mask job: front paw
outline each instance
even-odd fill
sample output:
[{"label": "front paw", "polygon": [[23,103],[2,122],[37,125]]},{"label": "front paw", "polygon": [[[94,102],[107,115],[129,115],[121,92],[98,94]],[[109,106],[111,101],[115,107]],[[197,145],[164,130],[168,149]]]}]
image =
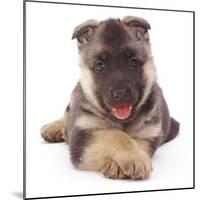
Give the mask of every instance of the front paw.
[{"label": "front paw", "polygon": [[61,125],[59,121],[57,121],[44,125],[41,129],[41,135],[45,141],[46,140],[48,142],[61,142],[66,141],[66,138],[64,134],[64,129]]},{"label": "front paw", "polygon": [[138,180],[142,180],[148,178],[152,170],[152,165],[151,160],[147,154],[141,151],[142,152],[135,153],[135,154],[131,152],[125,153],[119,153],[121,154],[117,156],[117,162],[123,173],[124,174],[130,178],[133,179]]},{"label": "front paw", "polygon": [[101,170],[105,177],[115,179],[127,179],[142,180],[148,178],[152,170],[152,168],[151,159],[143,152],[138,153],[134,155],[132,152],[120,153],[113,159],[109,158],[105,159],[104,166],[103,164],[102,170]]},{"label": "front paw", "polygon": [[102,170],[101,170],[105,177],[115,179],[125,179],[129,178],[128,176],[124,174],[119,166],[116,161],[113,160],[109,158],[108,157],[105,161],[105,162],[103,166]]}]

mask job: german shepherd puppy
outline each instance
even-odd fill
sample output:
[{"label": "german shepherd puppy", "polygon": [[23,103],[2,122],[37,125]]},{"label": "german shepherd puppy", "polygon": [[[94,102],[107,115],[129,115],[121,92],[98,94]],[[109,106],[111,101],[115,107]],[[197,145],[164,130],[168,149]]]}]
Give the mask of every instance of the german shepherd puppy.
[{"label": "german shepherd puppy", "polygon": [[79,169],[101,171],[106,177],[118,179],[130,178],[133,179],[143,179],[148,178],[152,170],[151,158],[155,151],[160,145],[173,139],[177,134],[179,130],[179,123],[170,117],[167,105],[156,79],[156,71],[151,50],[148,30],[150,29],[150,25],[145,19],[133,16],[129,16],[122,19],[110,19],[99,22],[95,20],[89,20],[75,28],[72,38],[77,40],[80,58],[81,77],[71,96],[71,99],[62,118],[42,127],[41,134],[44,139],[49,142],[60,142],[65,141],[69,143],[71,156],[71,160],[75,167]]}]

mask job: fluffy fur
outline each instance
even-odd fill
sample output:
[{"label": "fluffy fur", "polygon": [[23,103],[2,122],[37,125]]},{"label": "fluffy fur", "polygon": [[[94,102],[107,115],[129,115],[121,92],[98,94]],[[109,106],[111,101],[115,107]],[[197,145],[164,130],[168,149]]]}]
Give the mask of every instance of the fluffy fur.
[{"label": "fluffy fur", "polygon": [[[177,135],[179,128],[179,123],[170,117],[167,105],[156,79],[156,70],[151,52],[151,48],[148,30],[150,29],[150,25],[145,19],[131,16],[121,19],[109,19],[105,21],[99,22],[95,20],[89,20],[80,25],[75,28],[72,38],[77,40],[80,57],[81,77],[71,96],[71,100],[66,110],[64,117],[54,122],[44,126],[41,131],[44,139],[50,142],[60,142],[64,140],[69,142],[71,156],[71,160],[75,167],[79,169],[101,171],[106,177],[121,179],[125,178],[138,179],[144,179],[149,177],[152,168],[151,163],[151,157],[160,145],[171,140]],[[125,102],[131,104],[132,108],[130,116],[123,120],[117,119],[112,112],[113,108],[116,104]],[[101,66],[105,67],[97,72],[95,67],[99,61]],[[130,61],[132,58],[136,63],[136,67],[131,67]]]}]

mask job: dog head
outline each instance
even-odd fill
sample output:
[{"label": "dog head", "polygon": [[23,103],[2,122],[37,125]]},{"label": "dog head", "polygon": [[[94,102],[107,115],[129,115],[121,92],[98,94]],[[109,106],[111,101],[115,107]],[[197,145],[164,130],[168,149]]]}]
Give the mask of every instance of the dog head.
[{"label": "dog head", "polygon": [[149,24],[144,18],[133,17],[129,16],[122,19],[109,19],[105,21],[99,22],[95,20],[89,20],[75,28],[72,38],[77,38],[80,57],[80,64],[82,72],[81,80],[80,81],[85,95],[90,103],[103,112],[109,113],[111,117],[121,121],[127,121],[145,101],[150,92],[152,85],[155,80],[155,70],[151,53],[148,30],[151,28]]}]

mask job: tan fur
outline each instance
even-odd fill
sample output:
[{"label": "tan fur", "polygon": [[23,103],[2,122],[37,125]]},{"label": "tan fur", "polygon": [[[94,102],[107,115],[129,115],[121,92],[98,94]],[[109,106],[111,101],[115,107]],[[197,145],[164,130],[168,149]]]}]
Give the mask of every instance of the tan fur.
[{"label": "tan fur", "polygon": [[79,128],[84,130],[87,129],[91,130],[98,129],[104,129],[108,127],[108,126],[105,122],[105,121],[99,118],[92,116],[83,115],[79,117],[76,121],[75,126]]},{"label": "tan fur", "polygon": [[104,160],[106,161],[105,162],[101,171],[104,175],[104,176],[108,178],[119,179],[127,179],[128,177],[127,175],[123,174],[122,170],[121,169],[117,163],[117,162],[109,158],[108,158]]},{"label": "tan fur", "polygon": [[64,128],[67,116],[67,113],[65,112],[63,117],[58,120],[52,122],[43,126],[41,129],[41,136],[48,142],[61,142],[66,141],[67,143],[67,139],[64,133]]},{"label": "tan fur", "polygon": [[[146,84],[145,84],[146,86],[144,91],[143,96],[139,103],[137,107],[137,109],[142,106],[145,102],[151,91],[152,86],[154,82],[156,79],[156,69],[154,64],[153,57],[150,55],[149,55],[150,57],[144,65],[143,67],[144,71],[144,76],[146,80]],[[149,54],[151,54],[150,51],[149,49]]]},{"label": "tan fur", "polygon": [[[115,129],[107,129],[103,130],[93,131],[93,140],[91,140],[89,145],[85,149],[81,162],[79,166],[80,169],[92,170],[105,171],[105,166],[109,158],[112,166],[113,161],[117,163],[119,169],[116,171],[116,163],[115,165],[115,174],[111,176],[113,176],[116,178],[120,178],[122,173],[118,171],[121,170],[123,175],[134,179],[142,179],[146,178],[150,175],[151,169],[151,161],[148,155],[142,149],[135,140],[130,137],[125,133],[119,130]],[[114,173],[112,170],[108,173]]]},{"label": "tan fur", "polygon": [[146,125],[137,131],[130,132],[129,135],[133,137],[144,139],[147,138],[151,138],[159,136],[161,131],[161,124],[159,123],[155,124]]},{"label": "tan fur", "polygon": [[152,156],[151,153],[152,152],[151,149],[151,139],[144,139],[134,138],[137,143],[143,151],[147,153],[148,156],[149,154],[150,158]]},{"label": "tan fur", "polygon": [[96,97],[93,92],[95,89],[95,85],[94,81],[92,77],[92,75],[89,69],[86,68],[88,67],[85,67],[84,63],[80,57],[81,74],[80,83],[83,89],[83,91],[88,101],[93,105],[100,111],[103,112],[103,110],[101,106],[99,104]]},{"label": "tan fur", "polygon": [[[94,130],[105,129],[109,128],[116,127],[116,124],[114,124],[109,120],[104,119],[106,118],[101,118],[93,115],[89,115],[85,114],[86,115],[83,115],[76,119],[75,126],[83,130]],[[121,128],[120,126],[119,124],[119,128]]]}]

